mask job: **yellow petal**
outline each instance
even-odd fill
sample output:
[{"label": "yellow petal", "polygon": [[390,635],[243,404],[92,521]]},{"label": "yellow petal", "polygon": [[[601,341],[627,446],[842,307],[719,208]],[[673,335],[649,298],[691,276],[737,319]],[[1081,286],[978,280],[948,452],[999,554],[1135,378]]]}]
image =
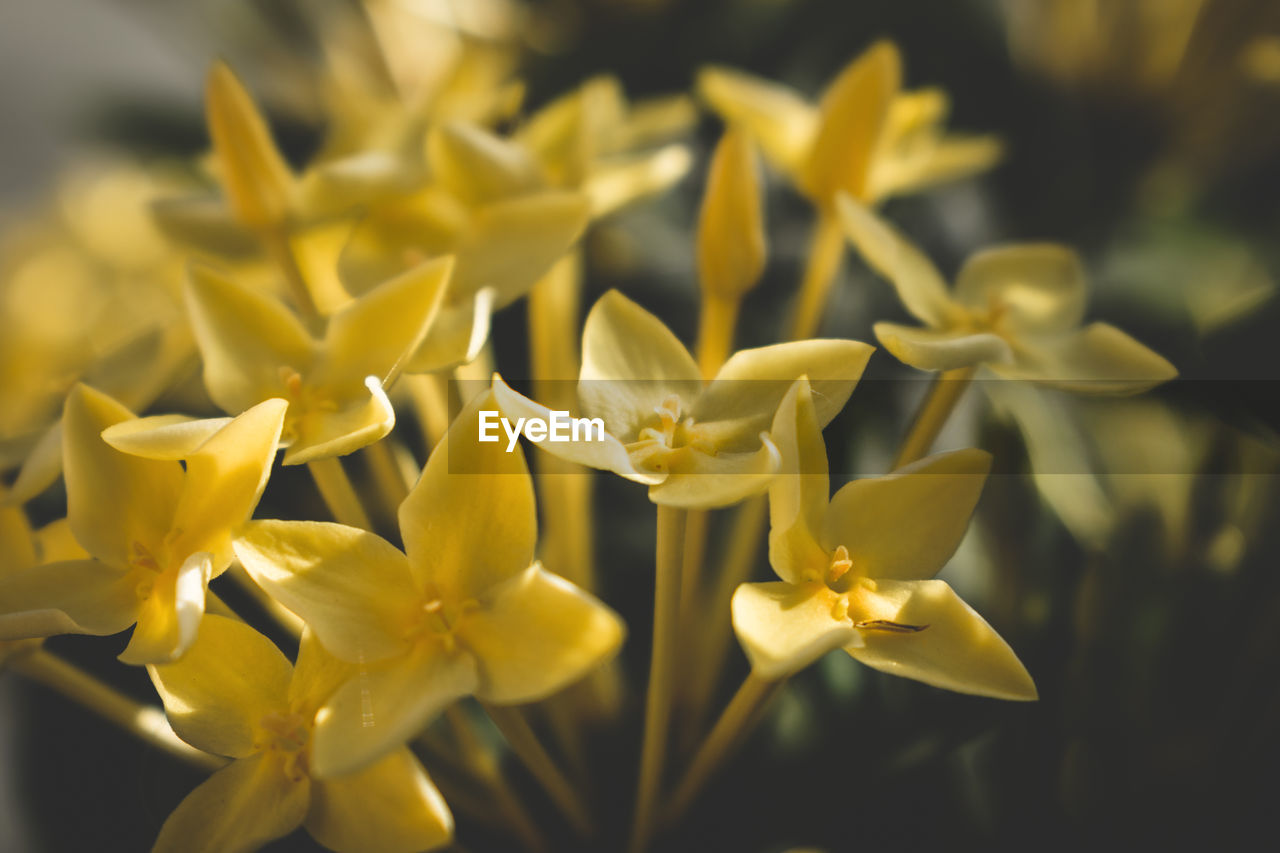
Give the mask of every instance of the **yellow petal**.
[{"label": "yellow petal", "polygon": [[582,186],[582,190],[589,200],[590,215],[595,220],[614,212],[633,202],[663,193],[685,177],[693,166],[693,157],[688,147],[680,144],[670,144],[653,151],[631,156],[617,157],[596,164]]},{"label": "yellow petal", "polygon": [[958,136],[952,135],[933,140],[926,151],[912,151],[903,156],[882,153],[873,163],[867,200],[875,201],[916,192],[941,184],[960,180],[985,171],[996,165],[1003,155],[1003,146],[998,138],[991,136]]},{"label": "yellow petal", "polygon": [[[23,510],[19,506],[6,505],[5,500],[8,496],[0,483],[0,582],[7,575],[35,565],[41,561],[36,549],[36,541],[34,533]],[[8,602],[8,598],[0,598],[0,601]]]},{"label": "yellow petal", "polygon": [[770,428],[780,402],[799,376],[808,376],[819,428],[824,427],[843,409],[875,348],[863,343],[849,340],[815,339],[742,350],[731,356],[695,404],[692,415],[699,424],[724,423],[725,427],[732,425],[733,437],[726,435],[719,426],[708,427],[724,437],[721,449],[743,451],[757,446],[759,432]]},{"label": "yellow petal", "polygon": [[310,807],[304,825],[308,832],[325,847],[338,853],[401,853],[433,850],[448,844],[453,838],[454,822],[446,803],[420,763],[408,749],[398,749],[362,771],[313,783]]},{"label": "yellow petal", "polygon": [[200,196],[157,199],[151,205],[156,225],[162,233],[180,247],[197,249],[213,257],[237,259],[251,257],[260,251],[260,242],[255,233],[237,220],[237,215],[230,204],[222,198]]},{"label": "yellow petal", "polygon": [[945,281],[930,260],[894,228],[869,209],[846,194],[839,194],[836,200],[837,211],[846,234],[869,266],[889,281],[894,287],[904,307],[914,316],[932,327],[946,327],[957,312],[948,294]]},{"label": "yellow petal", "polygon": [[205,385],[214,401],[227,412],[237,414],[266,399],[286,395],[282,367],[304,374],[313,364],[315,345],[296,316],[278,301],[235,283],[205,265],[192,265],[186,289],[186,300],[193,328],[203,357]]},{"label": "yellow petal", "polygon": [[642,425],[652,420],[667,399],[674,396],[680,401],[682,411],[689,411],[702,387],[701,375],[690,353],[658,318],[615,290],[611,290],[599,299],[588,315],[583,332],[583,358],[578,393],[587,416],[604,418],[607,432],[624,442],[633,441]]},{"label": "yellow petal", "polygon": [[728,506],[765,490],[778,472],[781,462],[779,451],[766,433],[758,435],[759,447],[755,452],[709,454],[695,448],[687,447],[674,452],[666,464],[668,475],[664,481],[650,487],[649,498],[657,505],[707,509]]},{"label": "yellow petal", "polygon": [[[483,287],[469,300],[465,299],[457,303],[445,303],[440,309],[425,338],[407,362],[404,371],[411,373],[432,373],[469,363],[476,358],[489,338],[491,318],[497,295],[495,288]],[[455,275],[453,289],[457,288]]]},{"label": "yellow petal", "polygon": [[213,555],[206,551],[189,555],[178,568],[164,571],[155,577],[150,593],[137,611],[137,623],[129,643],[119,657],[122,662],[134,665],[172,662],[186,653],[195,639],[204,613],[206,592],[213,566]]},{"label": "yellow petal", "polygon": [[845,545],[854,560],[854,570],[865,577],[909,580],[930,578],[950,559],[963,538],[990,469],[991,455],[982,450],[966,449],[927,457],[882,477],[855,480],[842,487],[832,499],[822,526],[822,543],[828,552]]},{"label": "yellow petal", "polygon": [[[339,273],[342,254],[359,222],[350,216],[331,221],[323,221],[303,227],[290,229],[288,243],[306,288],[320,315],[330,318],[353,301],[345,286]],[[355,201],[349,197],[339,205],[339,209],[349,209]],[[316,175],[314,170],[307,175]]]},{"label": "yellow petal", "polygon": [[105,442],[121,452],[149,459],[176,461],[187,458],[221,429],[232,422],[231,417],[198,419],[183,415],[159,415],[139,418],[115,424],[103,431],[102,437]]},{"label": "yellow petal", "polygon": [[251,228],[275,227],[283,223],[288,215],[293,183],[292,173],[277,149],[265,121],[248,93],[227,65],[217,61],[210,70],[206,83],[206,118],[213,143],[220,178],[225,192],[239,219]]},{"label": "yellow petal", "polygon": [[771,432],[781,458],[780,473],[769,486],[770,529],[769,540],[769,560],[778,577],[796,584],[809,570],[824,571],[830,559],[818,540],[829,497],[828,461],[808,380],[803,378],[793,383],[777,410]]},{"label": "yellow petal", "polygon": [[861,662],[887,673],[917,680],[948,690],[1011,700],[1032,700],[1038,698],[1034,683],[1014,652],[995,630],[945,583],[937,580],[909,581],[877,581],[875,591],[862,593],[871,605],[868,618],[923,628],[918,631],[882,630],[860,630],[863,646],[847,646],[846,651]]},{"label": "yellow petal", "polygon": [[316,409],[292,412],[294,437],[282,460],[283,465],[297,465],[323,458],[348,454],[378,441],[393,429],[395,422],[394,409],[378,377],[369,375],[363,382],[365,397],[351,400],[335,411]]},{"label": "yellow petal", "polygon": [[793,89],[743,72],[721,67],[708,67],[699,71],[696,82],[698,93],[725,121],[745,128],[758,142],[766,155],[781,171],[794,174],[799,171],[817,133],[819,118],[818,111]]},{"label": "yellow petal", "polygon": [[1072,392],[1091,394],[1131,394],[1143,391],[1177,376],[1177,369],[1164,358],[1116,327],[1103,323],[1095,323],[1065,335],[1034,340],[1028,337],[1018,360],[1012,364],[993,365],[992,369],[1004,378],[1031,380]]},{"label": "yellow petal", "polygon": [[823,95],[819,128],[809,151],[801,178],[804,189],[816,203],[824,206],[833,203],[836,192],[845,191],[855,198],[866,198],[871,160],[886,126],[893,101],[901,87],[901,58],[893,43],[881,41],[871,46],[840,73]]},{"label": "yellow petal", "polygon": [[63,445],[62,424],[58,422],[49,427],[40,437],[32,448],[28,451],[11,489],[0,504],[19,505],[30,501],[54,484],[62,473],[63,465]]},{"label": "yellow petal", "polygon": [[305,775],[296,781],[284,773],[279,759],[271,754],[261,754],[236,761],[216,772],[183,800],[165,822],[151,853],[250,853],[274,839],[287,835],[302,823],[309,805],[311,784]]},{"label": "yellow petal", "polygon": [[234,544],[235,554],[254,580],[275,599],[302,618],[328,651],[350,662],[374,661],[404,653],[409,647],[404,635],[415,609],[421,606],[422,594],[414,583],[405,555],[374,533],[334,523],[267,520],[250,523]]},{"label": "yellow petal", "polygon": [[471,204],[484,204],[532,191],[538,187],[537,163],[521,145],[497,136],[477,126],[463,122],[453,121],[437,125],[427,134],[427,157],[434,179],[442,183],[448,190]]},{"label": "yellow petal", "polygon": [[175,732],[187,743],[206,752],[240,759],[253,754],[261,720],[268,714],[284,712],[293,667],[272,641],[242,622],[210,614],[202,620],[197,640],[178,662],[148,666],[150,677],[165,706],[166,715]]},{"label": "yellow petal", "polygon": [[335,692],[317,715],[313,741],[312,768],[314,778],[330,778],[358,771],[405,743],[425,727],[447,704],[473,692],[479,684],[474,659],[468,654],[447,652],[442,642],[428,640],[418,644],[410,654],[359,668],[354,677]]},{"label": "yellow petal", "polygon": [[992,333],[971,333],[959,330],[912,327],[883,322],[875,324],[873,328],[879,342],[893,355],[904,363],[923,370],[941,371],[980,365],[997,366],[1013,358],[1009,344],[1002,338]]},{"label": "yellow petal", "polygon": [[133,414],[107,396],[80,384],[69,393],[63,416],[63,452],[70,524],[77,540],[95,557],[120,568],[127,566],[136,542],[152,548],[167,534],[183,481],[183,470],[178,463],[147,460],[123,454],[107,445],[101,438],[102,431],[117,423],[132,419]]},{"label": "yellow petal", "polygon": [[1054,244],[1022,244],[985,250],[974,255],[966,262],[957,279],[955,296],[958,302],[979,310],[989,310],[994,306],[1004,311],[1002,321],[1013,328],[1054,331],[1076,328],[1084,314],[1087,287],[1085,273],[1078,254],[1068,247]]},{"label": "yellow petal", "polygon": [[754,148],[746,132],[730,127],[717,146],[710,165],[700,216],[697,242],[699,281],[705,293],[728,299],[736,299],[756,285],[764,268],[767,249],[765,238],[759,168]]},{"label": "yellow petal", "polygon": [[304,626],[300,640],[298,653],[292,679],[288,686],[288,704],[290,710],[313,719],[319,709],[339,687],[357,673],[359,665],[342,660],[325,649],[310,626]]},{"label": "yellow petal", "polygon": [[72,560],[33,566],[0,574],[0,640],[46,637],[66,633],[109,635],[122,631],[136,621],[139,605],[135,590],[137,582],[130,572],[117,569],[95,560]]},{"label": "yellow petal", "polygon": [[795,585],[781,582],[741,584],[732,598],[732,619],[735,632],[756,674],[767,680],[777,680],[799,672],[827,652],[849,643],[855,633],[849,618],[837,618],[835,594],[821,584]]},{"label": "yellow petal", "polygon": [[67,519],[63,518],[49,523],[35,532],[36,549],[41,563],[60,561],[89,559],[90,555],[76,542]]},{"label": "yellow petal", "polygon": [[535,564],[519,575],[494,588],[478,610],[466,615],[456,631],[461,644],[476,657],[480,682],[475,694],[483,700],[500,704],[516,704],[541,700],[574,682],[612,657],[621,645],[625,630],[621,619],[595,597]]}]

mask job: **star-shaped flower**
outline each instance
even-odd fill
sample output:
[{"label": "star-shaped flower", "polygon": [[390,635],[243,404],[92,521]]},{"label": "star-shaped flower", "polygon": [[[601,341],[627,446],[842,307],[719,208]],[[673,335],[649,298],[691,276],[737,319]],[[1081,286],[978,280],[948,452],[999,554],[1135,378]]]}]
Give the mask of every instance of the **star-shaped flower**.
[{"label": "star-shaped flower", "polygon": [[402,745],[360,772],[340,777],[322,777],[311,758],[317,712],[336,688],[354,674],[354,668],[332,658],[304,631],[296,667],[266,638],[244,623],[210,614],[204,618],[197,641],[179,662],[147,667],[176,734],[197,749],[234,759],[194,790],[174,809],[163,826],[152,851],[219,851],[255,849],[302,826],[325,847],[337,851],[419,851],[439,848],[452,840],[453,819],[444,801],[411,750]]},{"label": "star-shaped flower", "polygon": [[69,524],[76,539],[92,557],[39,565],[0,578],[0,638],[45,637],[60,633],[114,634],[137,622],[132,638],[120,658],[127,663],[140,664],[175,660],[192,644],[204,610],[206,585],[231,564],[231,534],[250,517],[269,475],[285,413],[284,400],[267,400],[223,425],[184,456],[184,461],[146,459],[122,452],[104,442],[102,431],[134,418],[126,408],[101,393],[80,384],[68,396],[63,421],[64,452]]},{"label": "star-shaped flower", "polygon": [[[583,334],[583,361],[578,387],[583,414],[603,421],[604,435],[582,431],[574,441],[535,440],[541,448],[574,462],[615,473],[648,486],[654,503],[697,508],[725,506],[764,489],[781,462],[773,442],[765,433],[790,383],[801,374],[814,377],[820,419],[824,426],[844,407],[873,350],[868,344],[844,340],[813,340],[742,350],[731,357],[706,387],[690,353],[660,320],[615,290],[603,295],[588,315]],[[497,376],[493,391],[505,417],[551,420],[551,411],[513,391]]]},{"label": "star-shaped flower", "polygon": [[991,456],[980,450],[963,450],[929,457],[883,477],[852,481],[828,500],[827,459],[809,382],[797,380],[779,408],[772,433],[784,457],[784,470],[770,487],[770,562],[782,581],[741,585],[732,601],[734,628],[757,676],[774,681],[797,672],[828,651],[839,648],[873,668],[956,691],[1008,699],[1035,699],[1035,686],[1015,654],[996,632],[943,581],[931,579],[958,547],[989,470]]},{"label": "star-shaped flower", "polygon": [[417,732],[446,704],[468,694],[499,705],[537,701],[576,680],[614,654],[624,636],[621,620],[595,598],[535,564],[536,518],[531,480],[522,453],[479,441],[479,409],[497,409],[490,395],[485,393],[460,414],[442,443],[432,453],[416,487],[399,509],[406,554],[368,531],[330,523],[255,521],[235,544],[235,552],[254,579],[275,598],[306,621],[326,650],[360,667],[357,676],[327,700],[317,719],[313,757],[316,769],[325,775],[358,770]]}]

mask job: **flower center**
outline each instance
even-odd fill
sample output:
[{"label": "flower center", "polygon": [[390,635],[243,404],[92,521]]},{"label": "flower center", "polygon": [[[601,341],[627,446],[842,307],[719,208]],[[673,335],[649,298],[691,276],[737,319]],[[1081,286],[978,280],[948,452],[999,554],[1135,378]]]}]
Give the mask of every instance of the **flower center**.
[{"label": "flower center", "polygon": [[812,568],[803,573],[802,581],[824,584],[835,595],[832,604],[831,617],[838,621],[853,619],[853,627],[866,631],[881,631],[893,633],[914,633],[924,630],[929,625],[914,625],[878,617],[876,613],[875,599],[868,597],[868,593],[875,593],[876,582],[853,571],[855,563],[846,546],[840,545],[831,553],[829,562],[824,573]]},{"label": "flower center", "polygon": [[457,649],[456,633],[459,626],[468,614],[480,608],[479,602],[474,599],[468,599],[456,604],[436,596],[425,601],[407,633],[408,639],[421,639],[432,637],[442,642],[446,651],[451,653]]},{"label": "flower center", "polygon": [[270,712],[259,719],[259,739],[253,744],[256,750],[274,755],[282,760],[284,772],[293,781],[300,781],[308,772],[309,745],[314,721],[298,713],[280,712]]},{"label": "flower center", "polygon": [[286,365],[279,367],[279,375],[284,388],[284,395],[289,403],[282,432],[282,442],[287,443],[293,442],[299,437],[300,425],[308,417],[316,414],[336,412],[339,408],[338,404],[324,391],[306,383],[301,373],[292,367]]},{"label": "flower center", "polygon": [[670,395],[654,409],[657,419],[639,431],[637,440],[625,446],[634,464],[638,467],[661,472],[668,469],[672,454],[687,447],[697,449],[715,456],[714,443],[704,434],[692,417],[681,418],[682,412],[681,402],[678,396]]},{"label": "flower center", "polygon": [[140,601],[144,601],[150,597],[159,576],[162,572],[163,568],[150,549],[140,541],[135,540],[131,544],[128,559],[129,565],[135,570],[135,574],[139,579],[135,589],[135,594]]}]

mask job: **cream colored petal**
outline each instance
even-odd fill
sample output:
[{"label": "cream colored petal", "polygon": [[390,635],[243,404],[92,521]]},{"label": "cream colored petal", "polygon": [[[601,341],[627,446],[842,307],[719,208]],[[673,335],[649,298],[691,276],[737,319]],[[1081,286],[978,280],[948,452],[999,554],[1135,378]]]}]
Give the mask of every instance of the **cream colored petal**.
[{"label": "cream colored petal", "polygon": [[1078,254],[1068,247],[1055,244],[1023,244],[985,250],[971,256],[958,275],[955,294],[957,301],[973,309],[1003,311],[1002,323],[1017,329],[1058,331],[1076,328],[1084,314],[1087,286],[1085,272]]},{"label": "cream colored petal", "polygon": [[282,465],[297,465],[323,458],[345,455],[372,444],[385,436],[394,428],[395,418],[394,409],[378,377],[369,375],[363,383],[367,395],[362,399],[356,398],[337,410],[312,410],[293,413],[295,437],[284,454]]},{"label": "cream colored petal", "polygon": [[191,745],[206,752],[241,759],[253,754],[261,720],[267,715],[286,711],[286,695],[294,669],[274,643],[245,623],[211,614],[204,616],[195,642],[178,662],[148,666],[150,677],[164,704],[168,720],[178,736]]},{"label": "cream colored petal", "polygon": [[518,448],[508,454],[505,441],[479,442],[479,412],[499,410],[491,392],[479,396],[458,415],[442,442],[433,450],[417,484],[399,508],[399,523],[409,560],[419,584],[435,589],[440,595],[458,601],[479,596],[492,587],[524,571],[533,560],[537,531],[532,481],[522,452]]},{"label": "cream colored petal", "polygon": [[716,147],[709,169],[698,225],[697,254],[700,287],[707,293],[727,299],[736,299],[756,285],[763,271],[767,252],[759,165],[754,146],[745,131],[730,126]]},{"label": "cream colored petal", "polygon": [[833,496],[822,526],[822,544],[828,552],[845,545],[854,562],[853,571],[862,576],[906,580],[931,578],[951,558],[964,536],[992,463],[990,454],[973,448],[923,458],[886,476],[856,480],[845,485]]},{"label": "cream colored petal", "polygon": [[721,67],[706,67],[698,72],[696,85],[698,93],[726,122],[744,127],[756,140],[772,163],[782,171],[795,174],[799,171],[817,133],[819,119],[818,110],[793,89],[740,71]]},{"label": "cream colored petal", "polygon": [[427,135],[426,151],[433,178],[444,185],[449,191],[472,204],[484,204],[535,190],[538,185],[537,164],[527,150],[517,143],[497,136],[477,126],[463,122],[451,121],[434,126]]},{"label": "cream colored petal", "polygon": [[103,431],[102,437],[105,442],[121,452],[149,459],[175,461],[187,458],[221,429],[232,422],[231,417],[198,419],[183,415],[159,415],[134,419],[116,424]]},{"label": "cream colored petal", "polygon": [[945,281],[931,261],[892,226],[863,204],[842,193],[836,199],[837,211],[846,234],[868,265],[891,283],[907,311],[928,325],[938,329],[949,325],[958,312],[948,293]]},{"label": "cream colored petal", "polygon": [[799,672],[827,652],[849,643],[855,633],[849,618],[837,618],[836,595],[822,584],[794,585],[782,582],[741,584],[732,598],[732,619],[735,632],[756,674],[767,680],[777,680]]},{"label": "cream colored petal", "polygon": [[404,371],[411,373],[426,373],[437,372],[471,362],[476,358],[489,338],[491,319],[497,294],[494,288],[484,287],[475,293],[474,298],[453,304],[446,303],[439,311],[425,338],[406,364]]},{"label": "cream colored petal", "polygon": [[992,333],[972,333],[953,329],[941,330],[919,327],[913,327],[881,322],[873,326],[876,337],[889,352],[905,364],[924,370],[941,371],[981,365],[996,366],[1012,360],[1012,351],[1004,339]]},{"label": "cream colored petal", "polygon": [[535,564],[519,575],[494,588],[475,611],[464,616],[457,629],[458,640],[476,659],[480,682],[475,694],[482,700],[499,704],[518,704],[540,700],[573,683],[614,656],[621,644],[626,629],[618,616],[595,597]]},{"label": "cream colored petal", "polygon": [[828,87],[821,100],[819,126],[800,176],[802,187],[819,205],[833,204],[836,193],[843,191],[856,198],[866,198],[871,161],[887,125],[893,101],[901,89],[901,58],[896,46],[889,42],[882,41],[874,44],[847,66]]},{"label": "cream colored petal", "polygon": [[185,293],[189,314],[204,363],[204,382],[213,400],[228,413],[237,414],[268,398],[286,395],[282,367],[304,374],[313,365],[315,345],[296,316],[282,304],[264,294],[245,288],[204,265],[192,265]]},{"label": "cream colored petal", "polygon": [[1177,377],[1177,369],[1164,358],[1119,329],[1106,323],[1093,323],[1075,332],[1059,336],[1024,340],[1024,348],[1015,364],[992,365],[993,370],[1005,378],[1030,380],[1077,393],[1115,395],[1134,394]]},{"label": "cream colored petal", "polygon": [[591,219],[600,219],[634,202],[661,194],[680,182],[689,172],[693,164],[693,156],[686,145],[671,144],[642,154],[616,157],[596,163],[582,185],[582,192],[588,197]]},{"label": "cream colored petal", "polygon": [[296,780],[285,774],[278,758],[269,754],[261,754],[236,761],[216,772],[183,800],[165,822],[151,853],[251,853],[270,841],[287,835],[301,824],[309,807],[311,783],[305,775]]},{"label": "cream colored petal", "polygon": [[[648,485],[660,484],[667,476],[666,472],[641,471],[634,466],[626,449],[618,440],[607,432],[601,436],[599,430],[591,430],[589,439],[585,429],[579,433],[581,439],[576,441],[535,441],[538,447],[561,458],[589,467],[613,472],[625,478]],[[492,388],[498,411],[514,428],[521,418],[535,418],[550,422],[552,410],[534,402],[512,390],[499,376],[495,375]],[[504,448],[508,440],[504,428],[500,426],[487,432],[490,436],[497,435]]]},{"label": "cream colored petal", "polygon": [[682,411],[689,411],[703,386],[697,365],[687,350],[661,320],[614,289],[602,296],[591,310],[584,325],[579,397],[587,416],[603,418],[608,432],[625,443],[634,440],[641,426],[656,419],[658,410],[671,396],[680,401]]},{"label": "cream colored petal", "polygon": [[[807,376],[819,427],[824,427],[844,408],[875,347],[851,340],[816,339],[742,350],[731,356],[694,405],[692,415],[699,424],[723,424],[732,430],[732,437],[726,436],[722,449],[741,451],[755,448],[760,431],[769,429],[781,401],[799,376]],[[718,426],[710,426],[719,434],[725,434]]]},{"label": "cream colored petal", "polygon": [[414,582],[405,556],[391,544],[368,531],[328,522],[252,521],[234,543],[234,552],[251,577],[275,599],[303,619],[328,651],[350,662],[374,661],[405,653],[409,647],[405,635],[423,596]]},{"label": "cream colored petal", "polygon": [[110,426],[134,418],[128,410],[110,398],[86,386],[78,385],[69,393],[63,415],[63,452],[70,524],[77,540],[94,556],[116,567],[127,567],[138,543],[153,548],[167,533],[182,486],[183,474],[180,464],[142,459],[115,451],[102,440],[101,433]]},{"label": "cream colored petal", "polygon": [[136,591],[137,580],[130,572],[118,570],[96,560],[73,560],[34,566],[0,575],[0,640],[46,637],[66,633],[108,635],[120,632],[136,621],[139,605]]},{"label": "cream colored petal", "polygon": [[129,643],[119,657],[122,662],[134,665],[168,663],[183,656],[195,640],[204,612],[207,586],[213,569],[213,555],[207,552],[192,553],[178,568],[164,571],[154,578],[150,594],[137,610],[137,622]]},{"label": "cream colored petal", "polygon": [[854,617],[916,627],[923,630],[859,629],[863,645],[846,647],[846,651],[856,659],[879,670],[954,691],[1011,700],[1036,700],[1036,686],[1015,653],[990,625],[941,580],[897,581],[877,581],[875,590],[861,594],[867,608]]},{"label": "cream colored petal", "polygon": [[780,471],[769,487],[770,528],[769,541],[769,560],[777,575],[790,583],[797,583],[810,571],[824,572],[830,559],[818,540],[829,497],[828,461],[808,381],[803,378],[793,383],[777,410],[771,432],[781,457]]},{"label": "cream colored petal", "polygon": [[658,505],[707,509],[732,505],[767,489],[779,470],[781,458],[778,450],[768,435],[763,433],[757,436],[761,446],[754,452],[709,454],[695,448],[689,447],[674,451],[666,464],[668,475],[664,481],[649,488],[649,499]]},{"label": "cream colored petal", "polygon": [[313,740],[312,769],[314,778],[330,778],[358,771],[401,746],[420,731],[449,703],[473,692],[479,683],[474,660],[469,654],[447,652],[442,641],[424,640],[409,654],[359,668],[354,676],[334,693],[317,715]]},{"label": "cream colored petal", "polygon": [[313,783],[310,807],[304,825],[308,832],[325,847],[338,853],[409,853],[439,849],[453,839],[454,821],[445,801],[414,754],[405,748],[394,751],[362,771]]}]

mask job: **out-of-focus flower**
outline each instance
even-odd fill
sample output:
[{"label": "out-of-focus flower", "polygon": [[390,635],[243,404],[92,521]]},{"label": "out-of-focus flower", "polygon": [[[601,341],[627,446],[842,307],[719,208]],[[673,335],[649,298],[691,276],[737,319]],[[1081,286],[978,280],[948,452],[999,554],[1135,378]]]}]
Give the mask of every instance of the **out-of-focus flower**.
[{"label": "out-of-focus flower", "polygon": [[1003,378],[1028,380],[1081,393],[1135,393],[1176,377],[1177,371],[1167,360],[1106,322],[1081,325],[1086,299],[1086,278],[1077,254],[1067,247],[1050,244],[1026,244],[990,249],[974,255],[959,273],[953,294],[930,261],[876,214],[844,194],[837,205],[846,233],[872,268],[892,282],[905,308],[926,325],[922,328],[882,322],[874,326],[878,340],[901,361],[923,370],[950,370],[984,366]]},{"label": "out-of-focus flower", "polygon": [[779,407],[772,433],[784,456],[784,470],[770,487],[770,561],[781,582],[742,584],[732,599],[733,625],[756,674],[769,681],[789,676],[836,647],[873,668],[951,690],[1006,699],[1029,700],[1038,695],[1028,673],[1004,640],[943,581],[929,579],[950,559],[964,534],[991,464],[984,451],[964,450],[928,457],[886,476],[852,481],[829,499],[826,455],[810,386],[804,378],[794,384]]},{"label": "out-of-focus flower", "polygon": [[[778,468],[781,458],[766,432],[789,383],[802,374],[814,377],[821,423],[825,425],[844,407],[874,348],[859,342],[843,340],[813,340],[742,350],[731,357],[705,387],[696,362],[663,322],[618,292],[611,290],[594,305],[583,330],[583,359],[578,392],[584,415],[604,421],[604,435],[580,434],[571,441],[536,441],[543,449],[574,462],[615,473],[649,486],[650,499],[664,505],[706,508],[730,504],[763,490]],[[550,419],[551,411],[511,390],[501,379],[495,376],[494,393],[506,417]]]},{"label": "out-of-focus flower", "polygon": [[70,529],[91,557],[36,566],[0,579],[4,614],[0,619],[0,637],[39,637],[62,633],[113,634],[138,623],[120,660],[135,664],[171,661],[181,656],[193,641],[204,610],[206,585],[231,564],[231,534],[249,518],[266,483],[287,407],[283,399],[263,402],[221,427],[180,461],[141,458],[112,448],[102,437],[104,429],[133,419],[132,413],[110,398],[81,384],[68,396],[63,423],[64,459]]},{"label": "out-of-focus flower", "polygon": [[323,845],[335,851],[397,851],[437,849],[453,839],[453,819],[442,798],[416,757],[403,745],[360,772],[334,778],[322,777],[310,758],[318,711],[336,688],[355,673],[355,668],[331,658],[308,631],[303,636],[296,667],[265,637],[244,623],[210,614],[202,622],[197,640],[181,661],[147,667],[175,732],[193,747],[234,760],[192,791],[167,818],[154,845],[154,851],[252,850],[301,826]]},{"label": "out-of-focus flower", "polygon": [[497,409],[491,395],[483,394],[458,416],[443,442],[434,449],[418,484],[400,508],[400,526],[407,554],[367,531],[330,523],[255,521],[235,544],[236,554],[256,581],[274,597],[305,620],[328,651],[360,668],[358,674],[327,701],[317,717],[313,757],[316,770],[325,775],[358,770],[414,734],[448,703],[470,694],[499,705],[537,701],[578,679],[616,653],[625,631],[619,618],[595,598],[535,564],[536,518],[531,480],[521,452],[507,452],[501,444],[479,442],[479,409]]}]

